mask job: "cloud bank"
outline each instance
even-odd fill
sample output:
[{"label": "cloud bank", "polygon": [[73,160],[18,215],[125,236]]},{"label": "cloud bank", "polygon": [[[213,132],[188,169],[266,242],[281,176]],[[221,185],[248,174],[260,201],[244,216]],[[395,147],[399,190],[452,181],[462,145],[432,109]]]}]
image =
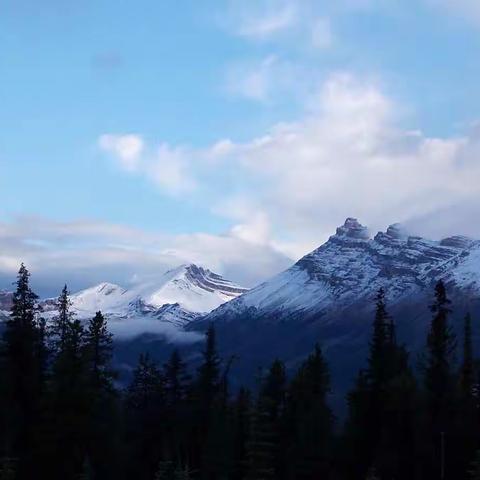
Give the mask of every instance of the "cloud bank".
[{"label": "cloud bank", "polygon": [[[480,228],[471,225],[470,216],[480,199],[480,187],[477,180],[480,176],[479,150],[480,130],[473,128],[462,136],[443,138],[428,137],[421,132],[404,128],[404,108],[387,95],[378,82],[346,73],[337,73],[328,77],[309,98],[302,118],[295,122],[274,125],[267,133],[243,143],[236,143],[229,139],[223,139],[201,151],[190,147],[185,171],[191,172],[201,164],[201,175],[193,180],[205,188],[222,189],[213,179],[235,166],[242,181],[242,189],[232,194],[224,190],[220,196],[223,207],[211,206],[213,211],[230,219],[234,225],[231,232],[248,243],[266,245],[295,259],[326,239],[346,216],[355,216],[375,230],[397,221],[408,223],[419,233],[436,236],[450,233],[453,225],[447,218],[455,218],[456,233],[466,233],[480,237]],[[439,217],[440,213],[446,217],[443,230],[427,219]],[[462,223],[457,220],[468,204],[469,215]]]},{"label": "cloud bank", "polygon": [[222,235],[211,235],[203,233],[173,236],[161,233],[149,233],[133,228],[102,222],[86,221],[58,222],[36,217],[22,217],[9,222],[0,222],[0,288],[10,288],[21,261],[31,269],[33,285],[43,297],[56,295],[64,284],[68,283],[70,290],[75,291],[108,280],[126,287],[141,281],[152,280],[171,268],[186,263],[197,263],[247,286],[251,286],[260,280],[267,277],[288,266],[292,260],[268,245],[248,242],[234,232],[227,232]]}]

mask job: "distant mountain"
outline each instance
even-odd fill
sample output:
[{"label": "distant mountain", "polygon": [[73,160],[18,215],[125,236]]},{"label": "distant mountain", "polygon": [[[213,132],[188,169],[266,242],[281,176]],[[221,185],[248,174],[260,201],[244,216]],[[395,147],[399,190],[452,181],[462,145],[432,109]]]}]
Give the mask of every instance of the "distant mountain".
[{"label": "distant mountain", "polygon": [[[127,289],[113,283],[102,283],[71,295],[72,309],[78,319],[89,319],[100,309],[109,319],[113,330],[129,336],[157,330],[160,322],[169,324],[176,329],[180,329],[197,318],[206,314],[220,305],[248,291],[243,288],[206,269],[190,263],[168,271],[154,281],[139,284]],[[12,292],[0,291],[0,312],[4,318],[11,308]],[[49,318],[55,315],[57,299],[51,298],[40,301],[45,316]],[[169,332],[174,332],[170,327]]]},{"label": "distant mountain", "polygon": [[399,224],[392,225],[384,232],[377,233],[373,239],[369,237],[368,230],[355,219],[349,217],[345,222],[327,242],[301,259],[292,267],[236,299],[221,306],[206,317],[208,321],[221,320],[231,320],[247,311],[258,317],[267,316],[278,321],[289,321],[300,315],[305,318],[318,318],[333,314],[337,315],[343,309],[370,301],[381,286],[386,289],[390,303],[394,304],[419,293],[430,292],[432,282],[442,278],[452,287],[456,287],[473,296],[480,294],[480,242],[459,236],[450,237],[439,241],[431,241],[418,237],[406,235]]},{"label": "distant mountain", "polygon": [[354,374],[364,362],[371,328],[374,298],[380,286],[386,289],[390,312],[394,314],[398,326],[399,338],[407,343],[413,355],[423,347],[430,314],[428,307],[432,300],[433,286],[440,278],[444,280],[455,303],[453,307],[456,315],[462,318],[467,308],[480,314],[480,242],[456,235],[437,242],[407,235],[399,224],[395,224],[371,238],[366,227],[353,218],[348,218],[324,244],[301,259],[290,268],[192,323],[189,328],[202,330],[211,322],[215,322],[223,350],[236,355],[246,379],[254,374],[259,365],[266,365],[277,356],[292,366],[307,354],[316,341],[322,345],[332,365],[334,381],[350,386]]},{"label": "distant mountain", "polygon": [[10,309],[12,305],[13,296],[13,292],[8,291],[4,290],[0,290],[0,310],[5,311],[11,310]]}]

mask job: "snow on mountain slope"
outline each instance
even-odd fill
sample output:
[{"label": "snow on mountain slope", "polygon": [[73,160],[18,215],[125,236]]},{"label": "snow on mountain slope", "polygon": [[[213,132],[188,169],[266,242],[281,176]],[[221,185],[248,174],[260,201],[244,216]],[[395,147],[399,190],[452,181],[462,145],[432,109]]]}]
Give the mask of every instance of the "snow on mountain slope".
[{"label": "snow on mountain slope", "polygon": [[183,308],[191,312],[204,313],[209,312],[220,305],[247,291],[218,275],[195,265],[184,265],[165,273],[162,279],[158,282],[139,286],[132,290],[136,296],[142,298],[146,304],[159,308],[164,305],[177,303]]},{"label": "snow on mountain slope", "polygon": [[[92,318],[99,309],[108,317],[112,331],[123,336],[132,336],[145,333],[163,333],[180,342],[195,336],[187,332],[180,334],[184,326],[228,301],[246,292],[247,290],[202,267],[192,264],[181,266],[166,272],[155,281],[139,284],[127,289],[111,283],[102,283],[71,295],[72,309],[78,319],[84,320]],[[12,292],[0,291],[0,319],[4,319],[8,316],[11,305]],[[48,320],[56,315],[56,298],[50,298],[40,302],[43,310],[43,314]]]},{"label": "snow on mountain slope", "polygon": [[78,315],[90,315],[100,310],[104,312],[113,313],[120,313],[125,310],[126,305],[128,305],[130,294],[128,291],[117,285],[108,283],[102,283],[98,285],[81,291],[71,296],[73,308]]},{"label": "snow on mountain slope", "polygon": [[8,314],[11,308],[12,304],[13,297],[13,293],[9,291],[4,290],[0,290],[0,312],[4,315]]},{"label": "snow on mountain slope", "polygon": [[222,318],[228,320],[249,311],[253,316],[267,316],[281,320],[292,318],[322,314],[371,300],[378,288],[385,287],[390,302],[394,303],[408,296],[426,290],[437,279],[442,278],[458,287],[469,289],[472,295],[480,294],[480,242],[457,236],[435,241],[406,235],[399,224],[392,225],[384,232],[380,232],[371,239],[366,228],[355,219],[349,217],[345,222],[327,242],[298,261],[295,265],[236,299],[221,306],[206,317],[207,321]]},{"label": "snow on mountain slope", "polygon": [[[72,309],[79,318],[89,318],[100,310],[105,314],[114,319],[127,318],[149,317],[171,323],[178,326],[186,324],[198,316],[209,312],[223,303],[236,297],[247,290],[204,268],[191,264],[178,267],[163,274],[158,280],[133,286],[132,288],[126,289],[112,283],[103,283],[71,295]],[[45,310],[52,311],[54,307],[53,298],[44,302]]]}]

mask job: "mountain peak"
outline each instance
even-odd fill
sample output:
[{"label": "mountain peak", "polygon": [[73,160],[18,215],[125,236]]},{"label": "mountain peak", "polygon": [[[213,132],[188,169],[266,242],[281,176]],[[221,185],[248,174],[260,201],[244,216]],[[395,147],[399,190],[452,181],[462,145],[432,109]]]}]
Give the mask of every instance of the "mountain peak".
[{"label": "mountain peak", "polygon": [[356,218],[348,217],[345,221],[343,225],[338,227],[336,230],[336,237],[347,237],[352,239],[365,240],[369,240],[368,228],[360,224]]},{"label": "mountain peak", "polygon": [[389,237],[399,240],[408,238],[408,235],[402,224],[398,223],[394,223],[387,228],[386,233]]}]

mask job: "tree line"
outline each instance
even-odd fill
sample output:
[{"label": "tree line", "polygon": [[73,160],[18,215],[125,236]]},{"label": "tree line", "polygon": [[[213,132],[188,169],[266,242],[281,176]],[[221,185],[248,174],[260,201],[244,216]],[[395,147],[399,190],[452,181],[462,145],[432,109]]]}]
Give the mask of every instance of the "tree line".
[{"label": "tree line", "polygon": [[430,326],[418,368],[413,367],[407,348],[397,341],[394,318],[389,314],[384,289],[377,291],[368,358],[348,396],[348,416],[342,425],[329,407],[330,382],[329,369],[319,344],[291,375],[279,358],[260,374],[254,392],[244,388],[233,390],[229,384],[230,361],[220,359],[214,326],[209,327],[198,368],[189,367],[176,349],[164,365],[158,365],[147,353],[141,354],[128,387],[120,387],[112,363],[113,339],[101,311],[86,323],[75,318],[66,286],[56,302],[56,313],[48,324],[42,316],[37,296],[31,289],[29,271],[22,265],[18,274],[11,312],[6,322],[0,349],[0,480],[26,480],[47,478],[51,480],[185,480],[189,479],[222,480],[371,480],[480,479],[480,371],[477,367],[472,344],[472,321],[469,314],[465,315],[463,336],[458,342],[451,325],[451,303],[444,284],[438,281],[433,295]]}]

